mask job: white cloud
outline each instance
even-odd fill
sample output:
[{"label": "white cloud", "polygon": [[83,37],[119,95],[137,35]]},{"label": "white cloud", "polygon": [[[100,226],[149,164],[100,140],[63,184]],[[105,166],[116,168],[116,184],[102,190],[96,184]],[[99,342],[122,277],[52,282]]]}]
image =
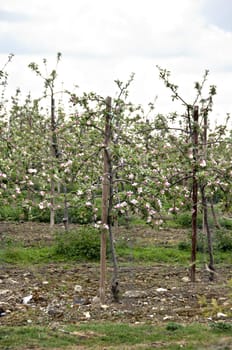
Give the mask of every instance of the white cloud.
[{"label": "white cloud", "polygon": [[206,20],[210,23],[224,30],[225,31],[232,31],[231,14],[232,16],[232,2],[229,0],[204,0],[203,2],[202,11]]},{"label": "white cloud", "polygon": [[[209,0],[119,0],[115,1],[99,0],[68,0],[64,2],[42,0],[38,1],[22,0],[9,0],[0,6],[0,30],[1,50],[0,63],[5,61],[7,53],[14,52],[16,56],[10,68],[10,86],[21,86],[24,91],[32,90],[35,95],[40,93],[42,84],[26,67],[31,61],[42,62],[43,57],[47,57],[51,68],[55,63],[55,56],[58,51],[63,52],[63,58],[59,69],[60,81],[64,81],[67,87],[72,88],[74,84],[78,84],[82,90],[88,91],[93,90],[103,95],[114,94],[115,90],[114,79],[126,80],[132,71],[136,73],[135,81],[131,87],[131,97],[140,103],[149,102],[158,94],[157,111],[165,112],[174,110],[179,107],[170,101],[170,94],[159,79],[155,64],[171,70],[174,82],[180,86],[180,90],[186,99],[190,101],[194,99],[193,83],[201,78],[206,68],[210,70],[209,84],[214,84],[218,86],[218,96],[216,97],[215,114],[224,115],[232,110],[232,104],[230,103],[232,70],[231,60],[232,52],[232,33],[226,29],[215,20],[213,15],[206,11],[210,8],[215,15],[218,11],[218,2]],[[10,13],[8,20],[6,13]]]}]

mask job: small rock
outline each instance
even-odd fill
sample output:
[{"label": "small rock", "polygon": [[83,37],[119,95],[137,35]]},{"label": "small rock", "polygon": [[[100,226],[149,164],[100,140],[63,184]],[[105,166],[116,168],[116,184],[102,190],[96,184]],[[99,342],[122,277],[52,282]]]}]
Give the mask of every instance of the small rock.
[{"label": "small rock", "polygon": [[83,313],[83,315],[87,318],[85,319],[90,319],[91,317],[90,312],[88,311],[86,312]]},{"label": "small rock", "polygon": [[166,315],[163,317],[164,322],[165,320],[169,320],[173,318],[172,316]]},{"label": "small rock", "polygon": [[182,281],[186,283],[189,282],[190,282],[190,278],[187,276],[186,276],[182,278]]},{"label": "small rock", "polygon": [[50,305],[47,307],[47,311],[48,315],[55,317],[60,317],[63,315],[63,311],[60,308]]},{"label": "small rock", "polygon": [[101,303],[101,308],[104,310],[108,309],[110,307],[108,305],[102,304]]},{"label": "small rock", "polygon": [[27,277],[31,275],[31,273],[29,272],[27,272],[22,275],[25,277]]},{"label": "small rock", "polygon": [[75,285],[74,290],[74,291],[79,293],[83,291],[83,289],[81,285]]},{"label": "small rock", "polygon": [[3,290],[0,290],[0,295],[4,295],[9,293],[11,291],[7,289]]},{"label": "small rock", "polygon": [[94,296],[96,297],[93,297],[92,302],[92,304],[99,304],[100,302],[100,298],[98,296]]},{"label": "small rock", "polygon": [[79,305],[88,305],[90,304],[90,300],[88,298],[84,298],[74,297],[73,302],[74,304]]},{"label": "small rock", "polygon": [[134,298],[145,297],[143,296],[147,294],[146,293],[145,291],[135,290],[128,290],[130,291],[126,291],[123,295],[123,297]]},{"label": "small rock", "polygon": [[0,317],[1,317],[6,315],[6,311],[2,308],[0,306]]},{"label": "small rock", "polygon": [[22,299],[22,303],[25,304],[27,304],[32,300],[33,296],[31,295],[29,295],[27,296]]},{"label": "small rock", "polygon": [[8,279],[8,282],[12,284],[18,284],[19,282],[15,280],[11,279]]},{"label": "small rock", "polygon": [[167,292],[167,289],[163,288],[157,288],[156,291],[159,292]]}]

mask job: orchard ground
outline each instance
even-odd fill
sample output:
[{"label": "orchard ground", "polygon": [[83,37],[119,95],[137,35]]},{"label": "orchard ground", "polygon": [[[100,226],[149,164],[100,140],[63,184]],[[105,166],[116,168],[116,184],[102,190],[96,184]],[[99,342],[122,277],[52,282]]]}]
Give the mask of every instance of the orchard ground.
[{"label": "orchard ground", "polygon": [[[52,330],[59,330],[69,325],[92,324],[106,322],[120,323],[134,325],[151,325],[164,326],[171,323],[185,326],[197,323],[205,325],[214,324],[226,324],[231,325],[232,317],[232,308],[231,263],[219,262],[216,266],[215,281],[209,282],[209,273],[204,265],[208,255],[201,255],[197,264],[197,278],[196,283],[191,283],[189,279],[189,264],[187,263],[157,261],[154,250],[154,261],[150,256],[148,260],[137,257],[135,246],[145,250],[155,245],[161,250],[166,249],[167,253],[181,241],[186,241],[188,232],[183,229],[154,229],[144,226],[135,226],[129,229],[119,227],[115,233],[116,241],[127,241],[126,254],[120,254],[123,244],[119,244],[119,267],[120,303],[113,302],[110,290],[110,284],[112,273],[112,266],[109,258],[107,277],[108,282],[105,306],[100,304],[97,299],[99,284],[99,262],[58,260],[46,256],[44,261],[34,259],[27,261],[18,259],[18,246],[25,250],[35,252],[46,247],[52,247],[55,239],[55,234],[51,233],[47,224],[37,223],[0,223],[0,234],[1,252],[8,251],[7,259],[1,253],[0,280],[0,335],[4,327],[45,326]],[[16,349],[13,347],[4,347],[0,349]],[[232,339],[230,333],[228,344]],[[185,253],[190,256],[190,251]],[[63,229],[57,226],[57,230]],[[229,347],[221,349],[232,349]],[[160,349],[165,348],[160,345]]]}]

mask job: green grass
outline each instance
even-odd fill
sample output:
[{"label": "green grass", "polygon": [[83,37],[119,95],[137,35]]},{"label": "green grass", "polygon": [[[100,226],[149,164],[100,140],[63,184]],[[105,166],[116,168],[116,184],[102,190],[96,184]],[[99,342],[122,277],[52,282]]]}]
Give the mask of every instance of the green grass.
[{"label": "green grass", "polygon": [[19,246],[11,246],[13,247],[8,247],[4,249],[0,249],[0,261],[5,263],[24,264],[34,264],[41,263],[52,262],[53,260],[58,261],[58,260],[57,256],[55,256],[53,247],[27,247],[27,248]]},{"label": "green grass", "polygon": [[[55,262],[63,262],[84,261],[89,260],[87,254],[86,257],[82,254],[71,255],[65,251],[62,253],[57,252],[57,245],[35,247],[25,247],[18,245],[11,245],[0,249],[0,261],[4,263],[28,265],[26,264],[39,264]],[[124,261],[133,259],[136,262],[147,262],[145,263],[153,262],[168,263],[184,265],[188,264],[190,259],[190,250],[181,250],[176,246],[169,247],[151,245],[147,246],[138,246],[136,245],[132,248],[125,245],[120,245],[115,248],[119,258]],[[232,255],[230,251],[226,252],[217,251],[215,254],[215,263],[218,264],[224,263],[225,264],[232,264]],[[203,261],[208,258],[207,253],[204,254],[199,252],[198,251],[197,256],[198,261]],[[99,259],[95,260],[99,262]]]},{"label": "green grass", "polygon": [[189,262],[190,252],[186,251],[179,251],[177,247],[172,247],[150,246],[146,246],[144,247],[140,246],[136,246],[132,248],[128,247],[120,247],[120,245],[117,249],[119,256],[125,259],[133,257],[134,261],[155,262],[173,263],[177,263],[184,264]]},{"label": "green grass", "polygon": [[53,331],[43,327],[30,326],[12,327],[6,327],[0,326],[0,349],[29,349],[38,347],[43,348],[50,348],[50,349],[58,347],[60,348],[64,348],[70,345],[76,345],[77,341],[76,337],[69,335]]},{"label": "green grass", "polygon": [[133,345],[133,349],[151,349],[156,348],[165,350],[171,350],[183,348],[187,350],[194,350],[205,349],[211,344],[215,345],[223,340],[229,343],[232,341],[231,326],[223,327],[211,327],[206,325],[192,324],[185,326],[171,323],[161,326],[146,324],[131,325],[123,323],[113,323],[109,322],[99,323],[93,323],[89,322],[84,324],[63,326],[61,324],[58,329],[53,330],[45,327],[28,326],[18,327],[0,327],[0,349],[9,349],[16,350],[34,348],[38,347],[46,349],[64,349],[70,346],[74,348],[78,349],[78,345],[88,349],[130,349]]}]

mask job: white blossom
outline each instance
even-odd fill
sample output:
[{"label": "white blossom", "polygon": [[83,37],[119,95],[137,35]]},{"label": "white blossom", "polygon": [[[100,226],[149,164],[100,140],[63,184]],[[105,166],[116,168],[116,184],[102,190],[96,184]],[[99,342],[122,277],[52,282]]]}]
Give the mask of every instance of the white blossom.
[{"label": "white blossom", "polygon": [[20,188],[18,187],[17,186],[15,190],[17,194],[20,194],[21,192]]},{"label": "white blossom", "polygon": [[36,174],[37,172],[37,170],[33,168],[29,168],[28,171],[28,173],[32,174]]},{"label": "white blossom", "polygon": [[199,164],[201,167],[206,167],[206,161],[203,159],[202,159]]},{"label": "white blossom", "polygon": [[127,191],[126,194],[129,198],[131,195],[133,195],[133,192],[131,191]]}]

